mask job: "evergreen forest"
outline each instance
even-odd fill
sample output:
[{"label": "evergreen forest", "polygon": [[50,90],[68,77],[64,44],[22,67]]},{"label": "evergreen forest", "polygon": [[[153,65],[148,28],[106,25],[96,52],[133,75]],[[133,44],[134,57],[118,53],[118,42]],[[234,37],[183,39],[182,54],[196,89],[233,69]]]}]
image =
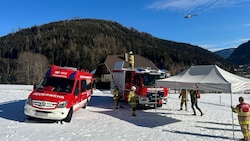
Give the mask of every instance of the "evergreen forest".
[{"label": "evergreen forest", "polygon": [[38,83],[39,80],[43,75],[49,64],[53,64],[61,66],[65,66],[74,67],[91,71],[91,70],[95,69],[98,64],[103,63],[107,56],[108,55],[121,55],[132,50],[134,54],[137,54],[149,59],[159,68],[169,70],[173,75],[193,65],[206,65],[215,64],[227,70],[232,72],[234,66],[221,57],[203,48],[186,43],[182,43],[158,38],[144,32],[140,32],[132,27],[126,27],[114,21],[110,21],[97,19],[71,19],[73,20],[68,20],[53,22],[42,25],[35,25],[29,28],[21,29],[0,38],[0,83],[10,83],[29,84]]}]

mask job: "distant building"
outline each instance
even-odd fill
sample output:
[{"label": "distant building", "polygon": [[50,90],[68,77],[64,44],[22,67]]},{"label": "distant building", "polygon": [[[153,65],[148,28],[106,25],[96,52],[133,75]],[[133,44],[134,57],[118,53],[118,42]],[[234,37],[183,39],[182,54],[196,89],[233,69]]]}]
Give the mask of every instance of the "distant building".
[{"label": "distant building", "polygon": [[[113,71],[115,63],[119,61],[125,61],[125,57],[122,55],[108,55],[104,63],[98,65],[95,71],[93,72],[95,84],[97,88],[102,89],[109,89],[110,87],[110,83],[112,80],[111,72]],[[157,70],[159,69],[149,60],[139,55],[134,55],[134,67],[137,68],[149,68]],[[130,66],[129,62],[125,62],[124,67],[125,68],[131,67]]]}]

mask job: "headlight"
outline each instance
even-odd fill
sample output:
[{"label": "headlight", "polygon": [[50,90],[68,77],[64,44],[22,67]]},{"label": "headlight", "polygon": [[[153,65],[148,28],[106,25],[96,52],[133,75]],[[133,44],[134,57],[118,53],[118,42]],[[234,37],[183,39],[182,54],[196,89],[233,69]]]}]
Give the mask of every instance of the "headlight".
[{"label": "headlight", "polygon": [[67,106],[68,102],[69,101],[63,101],[58,104],[58,108],[65,108]]},{"label": "headlight", "polygon": [[28,105],[32,105],[32,99],[30,98],[29,97],[26,101],[26,102]]}]

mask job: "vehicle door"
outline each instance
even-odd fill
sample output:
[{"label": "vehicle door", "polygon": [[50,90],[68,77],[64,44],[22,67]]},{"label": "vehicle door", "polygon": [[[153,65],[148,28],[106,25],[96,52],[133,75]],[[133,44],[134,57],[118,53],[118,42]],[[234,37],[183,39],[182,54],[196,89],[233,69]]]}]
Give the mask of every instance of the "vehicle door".
[{"label": "vehicle door", "polygon": [[75,103],[77,104],[81,102],[82,97],[81,92],[81,87],[79,79],[76,83],[76,86],[74,91],[74,95]]},{"label": "vehicle door", "polygon": [[81,98],[82,101],[88,98],[87,93],[87,81],[85,80],[81,80],[81,94],[82,98],[81,96],[82,100]]}]

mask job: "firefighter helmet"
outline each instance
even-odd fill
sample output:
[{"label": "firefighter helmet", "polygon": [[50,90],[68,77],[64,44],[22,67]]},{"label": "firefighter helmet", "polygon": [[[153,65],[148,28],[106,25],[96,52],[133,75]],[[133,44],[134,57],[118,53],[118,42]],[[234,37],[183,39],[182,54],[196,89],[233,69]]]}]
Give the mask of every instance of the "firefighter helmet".
[{"label": "firefighter helmet", "polygon": [[136,89],[135,85],[134,87],[133,85],[131,88],[132,91],[135,91]]}]

